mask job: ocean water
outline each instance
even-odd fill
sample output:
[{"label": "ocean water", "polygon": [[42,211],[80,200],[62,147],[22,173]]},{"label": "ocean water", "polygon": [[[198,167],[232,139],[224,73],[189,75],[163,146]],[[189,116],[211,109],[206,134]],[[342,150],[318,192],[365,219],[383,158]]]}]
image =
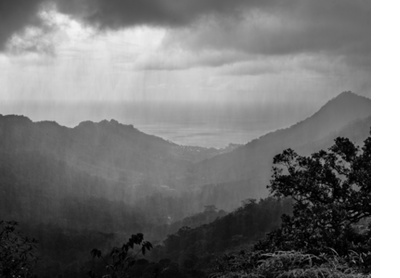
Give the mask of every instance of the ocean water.
[{"label": "ocean water", "polygon": [[222,148],[232,143],[237,144],[244,144],[268,132],[262,123],[257,124],[253,124],[250,128],[241,128],[240,126],[234,127],[232,126],[227,128],[218,126],[206,125],[198,125],[194,124],[190,125],[174,124],[153,124],[135,125],[138,129],[146,133],[158,136],[181,145]]}]

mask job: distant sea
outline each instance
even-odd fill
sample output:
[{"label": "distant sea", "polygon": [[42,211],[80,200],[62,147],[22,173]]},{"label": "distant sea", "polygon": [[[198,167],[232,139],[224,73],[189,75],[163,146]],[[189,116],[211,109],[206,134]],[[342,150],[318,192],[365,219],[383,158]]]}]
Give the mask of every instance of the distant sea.
[{"label": "distant sea", "polygon": [[240,126],[219,127],[210,125],[202,125],[162,124],[155,124],[135,125],[138,129],[146,133],[158,136],[178,144],[183,145],[209,147],[221,148],[225,147],[231,143],[238,144],[244,144],[268,132],[265,128],[265,124],[261,123],[255,123],[248,127],[244,128]]},{"label": "distant sea", "polygon": [[204,104],[192,103],[155,103],[111,102],[62,103],[22,101],[13,103],[0,103],[0,115],[14,114],[27,116],[34,121],[41,121],[46,120],[55,121],[64,126],[73,127],[77,125],[82,121],[97,121],[114,119],[123,124],[131,124],[136,128],[145,133],[158,136],[178,144],[196,146],[222,148],[232,143],[237,144],[244,144],[276,129],[287,127],[310,116],[319,109],[322,104],[310,102],[292,104],[288,103],[261,104],[253,103]]}]

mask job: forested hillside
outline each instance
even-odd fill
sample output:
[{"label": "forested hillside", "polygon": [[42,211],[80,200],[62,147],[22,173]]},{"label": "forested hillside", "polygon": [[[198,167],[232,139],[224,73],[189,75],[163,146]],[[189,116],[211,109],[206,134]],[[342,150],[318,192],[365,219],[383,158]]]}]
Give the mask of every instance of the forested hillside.
[{"label": "forested hillside", "polygon": [[[292,203],[290,199],[278,200],[272,198],[257,200],[252,199],[244,201],[242,206],[227,215],[219,217],[213,222],[199,226],[183,226],[175,233],[171,234],[162,242],[156,245],[148,252],[130,267],[127,266],[122,268],[135,277],[146,277],[149,275],[159,275],[156,277],[206,277],[217,269],[219,260],[223,257],[225,253],[251,249],[255,242],[263,237],[267,233],[275,230],[280,226],[282,214],[291,214],[292,208]],[[85,267],[97,271],[97,275],[108,273],[102,260],[96,260],[96,266],[94,267],[87,263]],[[206,208],[204,215],[211,215],[215,208]],[[110,259],[110,263],[114,260],[105,255],[104,259]],[[187,219],[184,223],[189,223]]]},{"label": "forested hillside", "polygon": [[33,122],[24,116],[0,116],[0,220],[19,222],[21,231],[39,240],[38,252],[43,261],[38,269],[40,274],[70,273],[65,277],[76,277],[89,260],[87,248],[95,247],[107,250],[127,239],[133,233],[144,233],[147,239],[155,244],[149,258],[156,261],[166,258],[179,267],[187,260],[196,262],[187,269],[198,270],[216,256],[228,251],[251,245],[265,233],[279,228],[281,214],[291,211],[289,198],[282,202],[268,197],[272,188],[265,188],[270,178],[275,155],[290,147],[301,155],[307,155],[328,147],[337,136],[345,136],[359,145],[370,133],[370,100],[350,93],[344,93],[329,102],[311,117],[290,127],[269,133],[242,146],[232,146],[227,149],[209,149],[176,145],[161,138],[144,134],[132,126],[120,124],[116,121],[84,122],[74,128],[63,127],[54,122]]},{"label": "forested hillside", "polygon": [[362,147],[353,144],[349,139],[340,137],[335,140],[335,144],[327,150],[321,150],[309,156],[301,156],[291,149],[287,149],[274,157],[274,163],[272,180],[268,186],[274,196],[260,201],[248,200],[239,209],[209,224],[195,228],[183,227],[175,234],[169,236],[162,244],[151,249],[150,262],[145,259],[138,259],[124,252],[134,263],[126,265],[113,255],[122,253],[118,249],[103,257],[97,248],[92,255],[110,261],[111,270],[104,269],[104,262],[98,259],[93,278],[106,273],[114,275],[134,275],[138,277],[146,277],[151,274],[160,277],[331,277],[370,277],[371,261],[371,138],[367,138]]}]

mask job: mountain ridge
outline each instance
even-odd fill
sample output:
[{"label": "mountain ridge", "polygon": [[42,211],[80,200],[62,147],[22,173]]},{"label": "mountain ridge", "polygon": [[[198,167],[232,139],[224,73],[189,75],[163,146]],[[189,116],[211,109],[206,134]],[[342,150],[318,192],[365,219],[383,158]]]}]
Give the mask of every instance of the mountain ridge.
[{"label": "mountain ridge", "polygon": [[[264,197],[267,193],[265,189],[272,163],[272,157],[287,148],[291,148],[306,155],[332,144],[335,137],[346,136],[359,142],[367,137],[370,131],[371,100],[345,91],[329,101],[311,116],[289,127],[270,132],[241,146],[233,146],[227,150],[207,149],[199,147],[181,146],[156,136],[147,134],[137,129],[132,125],[126,125],[112,119],[98,122],[84,121],[72,128],[64,127],[53,121],[34,122],[27,117],[14,115],[0,115],[0,152],[18,155],[37,153],[43,161],[47,158],[51,161],[64,163],[75,171],[85,173],[107,182],[111,189],[115,186],[124,190],[135,190],[135,194],[127,194],[135,198],[167,190],[178,193],[200,194],[191,207],[201,208],[212,200],[220,209],[231,210],[238,206],[243,199],[257,197]],[[220,196],[231,196],[227,202]]]},{"label": "mountain ridge", "polygon": [[[314,145],[314,148],[308,148],[309,151],[317,151],[322,145],[313,143],[323,140],[333,142],[334,136],[340,136],[341,130],[348,125],[357,121],[370,118],[371,114],[371,103],[370,99],[355,94],[350,92],[344,92],[329,101],[316,112],[309,117],[289,127],[270,132],[228,153],[219,155],[195,164],[197,174],[196,178],[199,183],[216,183],[236,180],[241,179],[260,179],[266,181],[266,176],[265,172],[272,166],[272,160],[273,156],[288,148],[297,149],[309,145]],[[358,132],[365,135],[364,140],[368,135],[370,128],[366,128],[363,124],[363,130]]]}]

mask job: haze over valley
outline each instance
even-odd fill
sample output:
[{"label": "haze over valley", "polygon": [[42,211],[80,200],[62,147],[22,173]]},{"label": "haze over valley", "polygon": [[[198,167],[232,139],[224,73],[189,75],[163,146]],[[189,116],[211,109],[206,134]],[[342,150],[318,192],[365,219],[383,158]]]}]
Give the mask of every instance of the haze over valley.
[{"label": "haze over valley", "polygon": [[[269,178],[268,170],[272,165],[272,157],[286,148],[290,147],[307,154],[327,146],[338,136],[345,136],[360,144],[370,133],[370,100],[346,91],[330,101],[312,116],[289,127],[265,134],[242,146],[231,145],[231,148],[222,149],[195,147],[179,145],[156,136],[145,134],[131,125],[125,125],[114,120],[97,122],[85,121],[72,128],[61,126],[55,122],[33,122],[25,116],[1,115],[1,148],[3,155],[3,167],[12,167],[27,174],[15,174],[10,177],[18,180],[28,175],[28,180],[19,182],[22,190],[26,185],[26,198],[36,196],[39,200],[27,202],[32,205],[28,218],[37,217],[37,221],[49,222],[43,216],[42,208],[36,207],[42,197],[53,199],[78,197],[83,199],[92,198],[103,199],[108,202],[121,202],[125,205],[135,205],[157,194],[165,195],[172,203],[179,202],[186,198],[187,208],[181,211],[173,211],[177,208],[160,207],[160,211],[155,212],[142,206],[140,210],[151,211],[150,215],[158,215],[165,220],[177,220],[194,213],[201,211],[204,206],[212,204],[222,209],[229,211],[239,206],[242,200],[266,196],[265,185]],[[44,214],[50,217],[55,213],[53,221],[65,219],[61,212],[50,206],[51,202],[46,202],[49,211]],[[21,210],[26,209],[26,201],[20,200],[17,204],[21,202]],[[37,184],[43,179],[47,186]],[[43,169],[31,169],[31,164]],[[93,222],[84,222],[83,225],[93,225]],[[14,191],[15,187],[10,185],[9,190]],[[87,181],[81,184],[82,177]],[[32,195],[28,188],[36,193]]]},{"label": "haze over valley", "polygon": [[169,1],[149,0],[80,0],[2,0],[0,4],[0,277],[84,277],[99,278],[154,277],[165,278],[301,277],[312,277],[311,272],[326,277],[370,277],[370,241],[371,62],[371,1],[265,0],[173,0]]}]

